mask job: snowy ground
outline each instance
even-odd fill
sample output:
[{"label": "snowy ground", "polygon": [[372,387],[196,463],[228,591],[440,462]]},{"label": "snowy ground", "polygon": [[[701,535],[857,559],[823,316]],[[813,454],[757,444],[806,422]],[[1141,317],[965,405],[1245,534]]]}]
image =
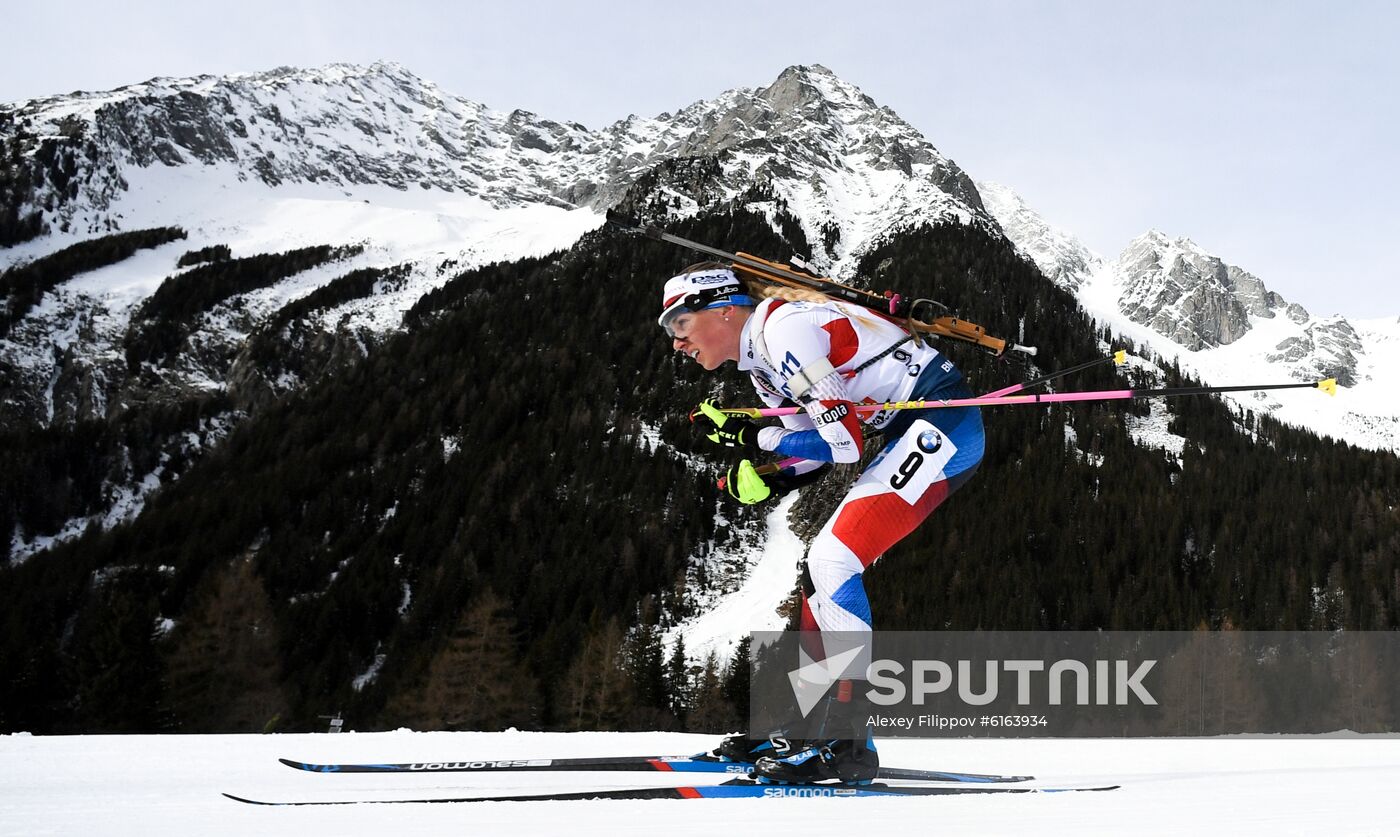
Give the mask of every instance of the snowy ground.
[{"label": "snowy ground", "polygon": [[277,763],[278,757],[315,761],[432,761],[497,758],[684,753],[707,747],[714,736],[649,733],[396,733],[322,735],[0,737],[0,835],[45,835],[454,834],[477,835],[720,835],[797,828],[805,833],[858,834],[877,826],[883,834],[1105,834],[1356,835],[1397,833],[1394,789],[1400,786],[1400,738],[1073,740],[890,740],[880,745],[886,765],[1029,774],[1065,784],[1117,782],[1122,788],[1108,793],[905,799],[661,800],[265,808],[225,800],[223,791],[270,799],[324,799],[447,796],[720,781],[702,774],[633,774],[325,775],[293,771]]},{"label": "snowy ground", "polygon": [[[733,656],[740,637],[748,635],[752,631],[784,631],[788,623],[787,616],[779,614],[779,608],[789,596],[800,573],[799,559],[806,549],[788,524],[788,516],[799,495],[794,493],[779,501],[767,515],[762,540],[745,555],[716,550],[708,557],[712,564],[720,565],[737,556],[746,560],[742,583],[735,589],[699,603],[699,613],[674,628],[663,637],[664,646],[670,649],[681,636],[688,656],[696,665],[703,665],[708,654],[713,652],[721,665]],[[709,591],[699,590],[701,596]]]}]

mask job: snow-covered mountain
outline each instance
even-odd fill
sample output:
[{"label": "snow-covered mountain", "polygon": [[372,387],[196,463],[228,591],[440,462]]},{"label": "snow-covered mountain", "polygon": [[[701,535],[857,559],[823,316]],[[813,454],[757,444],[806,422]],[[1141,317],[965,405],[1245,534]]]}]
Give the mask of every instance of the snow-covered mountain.
[{"label": "snow-covered mountain", "polygon": [[[734,90],[649,119],[632,115],[598,131],[517,111],[499,111],[446,92],[393,63],[149,81],[106,92],[73,94],[0,105],[0,242],[0,270],[20,266],[101,234],[178,226],[188,236],[47,288],[0,337],[0,426],[68,425],[83,420],[111,421],[130,407],[218,396],[229,401],[229,417],[169,439],[156,460],[186,460],[215,442],[245,414],[306,382],[302,369],[267,374],[249,354],[255,337],[282,312],[358,270],[399,268],[366,290],[306,315],[316,334],[282,334],[284,348],[313,370],[348,361],[377,335],[397,329],[414,303],[467,268],[563,249],[603,223],[604,211],[621,203],[650,217],[683,216],[716,206],[745,205],[779,226],[795,218],[809,244],[811,263],[842,276],[873,245],[900,228],[947,219],[997,230],[970,178],[899,117],[821,66],[791,67],[765,88]],[[181,324],[183,344],[158,362],[135,363],[128,349],[142,331],[142,308],[168,280],[186,274],[185,254],[224,246],[235,259],[320,245],[342,248],[327,262],[222,299]],[[149,470],[116,464],[102,492],[125,517],[140,511],[142,497],[172,475],[162,466]],[[64,531],[73,535],[95,520],[116,522],[110,515],[71,521]],[[48,541],[15,542],[14,554],[30,554]]]},{"label": "snow-covered mountain", "polygon": [[[63,370],[117,353],[134,309],[180,269],[175,262],[183,251],[224,244],[235,257],[316,245],[355,246],[358,254],[230,301],[194,329],[232,347],[275,311],[355,268],[409,264],[405,278],[320,314],[326,327],[380,332],[398,327],[404,311],[457,270],[568,247],[632,190],[645,213],[679,215],[738,201],[773,218],[780,209],[798,220],[811,246],[812,263],[841,274],[875,242],[899,228],[948,218],[996,229],[970,179],[900,118],[821,66],[788,68],[767,88],[734,90],[656,118],[629,117],[597,131],[519,111],[501,112],[447,93],[394,63],[185,79],[159,79],[102,93],[81,93],[0,106],[0,137],[17,166],[0,180],[0,197],[16,217],[44,226],[50,233],[0,251],[0,268],[20,264],[95,235],[118,230],[179,226],[189,239],[64,284],[47,294],[0,346],[0,358],[22,383],[6,400],[8,421],[101,418],[100,407],[120,400],[121,376],[114,371],[65,386]],[[175,362],[163,377],[171,386],[218,388],[229,370]],[[106,388],[105,397],[78,399],[74,392]]]},{"label": "snow-covered mountain", "polygon": [[987,209],[997,220],[1005,234],[1023,254],[1031,258],[1045,275],[1061,287],[1072,292],[1076,290],[1102,266],[1102,259],[1070,234],[1052,226],[1009,187],[989,181],[978,181],[976,185]]},{"label": "snow-covered mountain", "polygon": [[[193,207],[170,203],[170,177],[198,178],[183,185],[207,199],[223,198],[234,182],[338,198],[364,199],[366,187],[387,187],[402,193],[398,205],[425,206],[466,196],[496,211],[537,207],[599,211],[615,205],[630,186],[660,163],[714,157],[719,170],[706,173],[703,193],[686,194],[686,177],[675,177],[662,188],[672,207],[682,211],[760,190],[790,204],[813,242],[830,243],[818,260],[848,262],[874,239],[904,225],[951,217],[968,222],[988,222],[972,180],[903,120],[821,66],[788,68],[767,88],[734,90],[654,118],[629,117],[600,130],[554,122],[524,111],[500,112],[445,92],[396,64],[378,63],[366,68],[340,64],[314,70],[280,69],[264,73],[187,79],[158,79],[108,92],[31,100],[0,108],[0,131],[34,166],[33,187],[8,196],[23,216],[36,212],[56,235],[45,241],[46,248],[68,237],[171,222]],[[238,207],[218,206],[209,220],[238,220]],[[4,254],[5,263],[29,256],[31,247]],[[404,200],[420,191],[436,200]]]},{"label": "snow-covered mountain", "polygon": [[[178,226],[186,236],[65,280],[16,305],[0,302],[0,427],[114,428],[96,454],[75,445],[82,472],[44,474],[51,502],[5,532],[11,562],[21,562],[53,544],[139,516],[146,498],[258,410],[334,369],[356,364],[377,338],[402,328],[413,305],[471,267],[565,249],[602,224],[604,211],[617,205],[655,219],[741,205],[763,215],[790,239],[794,219],[817,267],[848,279],[864,254],[902,228],[950,220],[1005,235],[1051,279],[1111,328],[1216,385],[1336,376],[1345,387],[1335,400],[1307,390],[1241,395],[1239,404],[1368,447],[1400,449],[1400,411],[1392,380],[1400,366],[1400,322],[1317,318],[1269,292],[1262,281],[1187,241],[1149,232],[1110,262],[1045,221],[1009,188],[974,181],[906,122],[821,66],[790,67],[767,87],[734,90],[655,117],[630,116],[600,130],[517,111],[501,111],[449,94],[392,63],[187,79],[158,79],[125,88],[0,105],[0,243],[0,269],[21,265],[106,233]],[[715,539],[691,555],[690,595],[700,615],[668,627],[667,648],[681,635],[693,660],[712,650],[724,657],[736,636],[757,626],[779,627],[805,535],[788,524],[789,501],[768,516],[761,539]],[[183,264],[192,252],[225,248],[234,260],[325,245],[336,248],[325,260],[201,302],[177,321],[161,321],[169,352],[137,352],[155,321],[146,306],[202,267]],[[1148,415],[1123,418],[1133,440],[1179,459],[1190,440],[1169,433],[1170,404],[1154,402]],[[442,436],[443,459],[475,440]],[[1028,343],[1052,324],[1026,323]],[[1100,466],[1106,457],[1087,448],[1079,454]],[[1153,359],[1134,358],[1135,369],[1152,371]],[[414,598],[406,581],[399,617]],[[1079,452],[1074,428],[1066,424],[1065,439]],[[248,534],[253,553],[265,536]],[[396,515],[398,495],[380,522]]]},{"label": "snow-covered mountain", "polygon": [[[1266,290],[1259,279],[1236,267],[1228,265],[1185,239],[1172,240],[1155,230],[1135,239],[1120,256],[1114,268],[1123,285],[1119,306],[1132,321],[1145,325],[1193,351],[1232,343],[1250,329],[1250,317],[1272,318],[1285,305],[1281,297]],[[1308,314],[1296,305],[1287,312],[1296,323],[1305,321]]]},{"label": "snow-covered mountain", "polygon": [[1281,420],[1367,448],[1400,450],[1400,403],[1393,394],[1400,381],[1400,319],[1389,317],[1353,322],[1341,316],[1316,316],[1267,288],[1263,280],[1207,251],[1187,238],[1173,238],[1155,229],[1135,238],[1112,262],[1093,252],[1071,234],[1052,226],[1010,189],[999,184],[978,183],[987,206],[1017,248],[1047,275],[1075,294],[1083,306],[1104,323],[1213,385],[1227,386],[1336,378],[1341,388],[1336,399],[1318,398],[1313,391],[1260,392],[1229,396],[1247,409],[1270,412]]},{"label": "snow-covered mountain", "polygon": [[[766,87],[733,90],[656,117],[630,116],[597,130],[520,111],[500,111],[446,92],[394,63],[150,81],[106,92],[73,94],[0,105],[0,234],[23,240],[0,249],[0,270],[112,231],[179,226],[188,236],[49,288],[0,341],[0,424],[49,425],[108,418],[126,405],[226,392],[236,414],[305,383],[295,372],[263,377],[247,354],[248,340],[279,312],[358,269],[403,266],[394,276],[310,316],[322,333],[287,348],[342,359],[363,351],[364,340],[401,327],[404,311],[465,268],[563,249],[602,223],[604,211],[621,203],[651,216],[682,216],[718,206],[742,205],[766,215],[776,227],[796,218],[815,266],[847,279],[864,252],[902,228],[948,219],[1004,233],[1050,277],[1106,322],[1215,385],[1335,375],[1345,388],[1335,401],[1295,391],[1240,397],[1248,407],[1369,447],[1400,448],[1400,410],[1390,393],[1390,371],[1400,367],[1400,325],[1317,317],[1267,291],[1262,281],[1185,241],[1150,232],[1110,263],[1040,217],[1008,188],[974,181],[899,116],[821,66],[790,67]],[[186,344],[167,361],[132,372],[123,349],[134,329],[133,316],[167,279],[184,274],[182,253],[225,245],[235,258],[316,245],[344,247],[333,260],[221,301],[186,324]],[[112,506],[134,511],[162,474],[129,472],[110,487]],[[237,424],[235,414],[180,442],[179,456],[192,455]]]}]

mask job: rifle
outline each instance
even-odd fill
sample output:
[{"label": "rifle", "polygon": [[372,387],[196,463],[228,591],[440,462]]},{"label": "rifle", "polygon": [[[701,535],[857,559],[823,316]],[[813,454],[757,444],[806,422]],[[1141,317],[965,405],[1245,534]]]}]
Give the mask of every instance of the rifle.
[{"label": "rifle", "polygon": [[947,306],[927,298],[911,299],[889,289],[881,295],[807,272],[805,263],[795,257],[791,266],[741,252],[732,253],[668,233],[656,226],[642,224],[631,218],[609,210],[606,221],[627,230],[641,233],[650,238],[679,245],[727,263],[736,274],[771,284],[812,291],[873,310],[901,323],[918,344],[928,335],[945,337],[975,344],[998,358],[1010,350],[1035,356],[1036,347],[1024,346],[990,335],[985,328],[947,312]]}]

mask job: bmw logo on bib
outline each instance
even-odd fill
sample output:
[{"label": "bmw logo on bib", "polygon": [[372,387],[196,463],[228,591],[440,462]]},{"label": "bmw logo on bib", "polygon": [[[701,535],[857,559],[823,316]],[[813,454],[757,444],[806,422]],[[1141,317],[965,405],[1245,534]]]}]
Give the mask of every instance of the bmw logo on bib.
[{"label": "bmw logo on bib", "polygon": [[917,440],[918,447],[926,453],[933,453],[939,450],[943,444],[943,436],[936,430],[930,429],[922,432],[919,436]]}]

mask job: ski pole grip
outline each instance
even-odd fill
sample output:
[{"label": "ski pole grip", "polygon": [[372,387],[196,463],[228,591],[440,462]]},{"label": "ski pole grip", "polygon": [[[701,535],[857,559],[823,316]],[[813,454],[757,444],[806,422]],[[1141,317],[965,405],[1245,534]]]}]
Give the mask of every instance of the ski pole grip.
[{"label": "ski pole grip", "polygon": [[[781,463],[767,463],[755,467],[755,471],[758,475],[763,476],[776,473],[782,469]],[[716,483],[717,489],[724,490],[727,484],[727,478],[722,476],[717,479]]]}]

